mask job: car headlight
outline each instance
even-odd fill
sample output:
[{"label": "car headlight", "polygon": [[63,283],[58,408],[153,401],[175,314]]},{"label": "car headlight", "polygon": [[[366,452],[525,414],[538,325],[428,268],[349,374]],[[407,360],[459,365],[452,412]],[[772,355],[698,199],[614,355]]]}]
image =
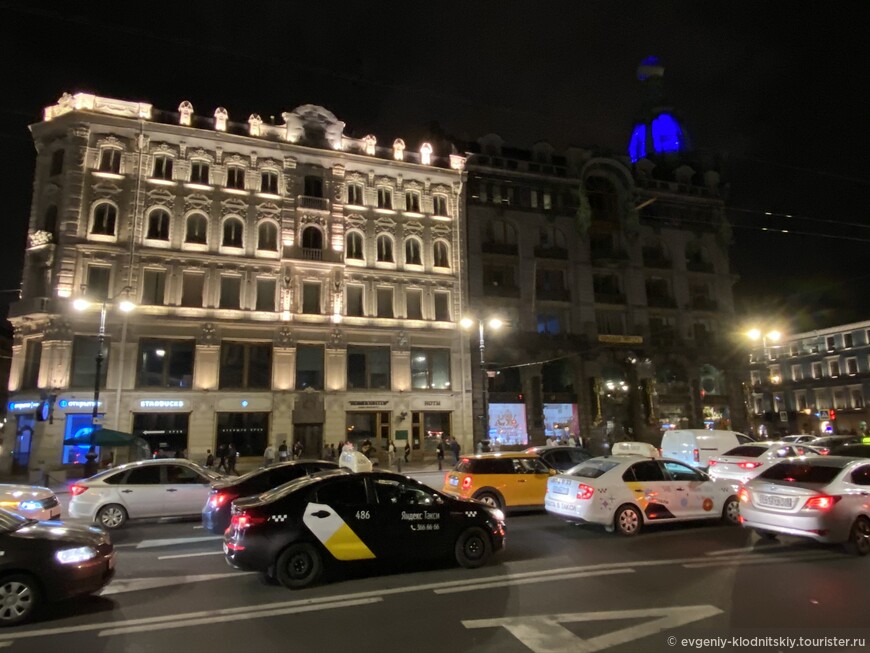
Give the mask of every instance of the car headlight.
[{"label": "car headlight", "polygon": [[86,561],[92,559],[97,556],[97,551],[88,545],[83,547],[77,547],[58,550],[55,554],[56,560],[62,564],[74,564]]},{"label": "car headlight", "polygon": [[30,511],[38,510],[42,509],[42,505],[41,501],[31,500],[20,501],[18,508],[19,510]]},{"label": "car headlight", "polygon": [[490,509],[490,513],[496,520],[501,522],[505,521],[505,515],[503,511],[499,509]]}]

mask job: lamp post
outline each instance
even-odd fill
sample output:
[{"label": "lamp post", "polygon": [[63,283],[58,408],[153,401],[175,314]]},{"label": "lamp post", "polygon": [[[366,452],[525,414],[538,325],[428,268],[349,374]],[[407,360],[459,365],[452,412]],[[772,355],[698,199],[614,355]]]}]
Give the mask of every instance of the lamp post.
[{"label": "lamp post", "polygon": [[768,355],[768,341],[774,342],[778,342],[782,336],[781,332],[775,329],[765,332],[757,328],[752,328],[746,334],[749,339],[755,342],[761,340],[763,352],[763,356],[767,359]]},{"label": "lamp post", "polygon": [[498,318],[493,317],[486,319],[465,317],[460,321],[460,325],[465,329],[470,329],[477,321],[479,340],[479,359],[482,387],[482,439],[488,439],[489,434],[488,379],[485,360],[485,326],[488,326],[494,330],[501,328],[504,323]]}]

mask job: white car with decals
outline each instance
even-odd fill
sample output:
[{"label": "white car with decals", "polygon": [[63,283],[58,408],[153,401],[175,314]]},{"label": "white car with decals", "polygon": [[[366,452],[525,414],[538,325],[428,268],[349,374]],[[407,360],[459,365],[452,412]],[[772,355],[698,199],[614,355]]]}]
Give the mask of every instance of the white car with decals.
[{"label": "white car with decals", "polygon": [[620,534],[630,536],[638,533],[644,524],[701,519],[722,519],[731,524],[738,524],[739,508],[737,496],[729,482],[713,480],[703,472],[677,460],[631,455],[616,455],[590,459],[565,472],[549,479],[544,508],[551,514],[573,523],[602,525],[610,531],[615,530]]},{"label": "white car with decals", "polygon": [[0,507],[25,517],[42,521],[60,519],[61,509],[59,502],[54,492],[46,487],[12,484],[0,484]]}]

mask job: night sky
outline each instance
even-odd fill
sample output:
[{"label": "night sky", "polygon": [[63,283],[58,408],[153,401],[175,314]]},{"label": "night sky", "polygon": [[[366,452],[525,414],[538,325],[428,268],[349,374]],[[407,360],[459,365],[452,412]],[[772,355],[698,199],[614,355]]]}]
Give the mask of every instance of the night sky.
[{"label": "night sky", "polygon": [[869,202],[870,186],[867,86],[870,42],[865,33],[870,11],[866,2],[587,2],[371,2],[367,3],[227,2],[0,2],[0,41],[4,46],[0,123],[5,232],[1,245],[0,289],[18,288],[32,188],[34,151],[27,127],[66,90],[147,102],[173,112],[183,99],[191,101],[198,115],[211,115],[218,105],[227,107],[231,120],[244,121],[252,112],[267,118],[307,103],[323,105],[348,124],[345,132],[357,137],[374,132],[382,144],[400,136],[414,148],[436,121],[447,134],[469,140],[493,131],[518,148],[546,139],[557,148],[594,145],[625,153],[633,119],[642,106],[644,94],[635,74],[640,60],[655,54],[665,67],[665,91],[697,149],[717,153],[724,162],[734,234],[731,264],[741,279],[735,287],[739,313],[749,321],[764,319],[794,331],[870,318]]}]

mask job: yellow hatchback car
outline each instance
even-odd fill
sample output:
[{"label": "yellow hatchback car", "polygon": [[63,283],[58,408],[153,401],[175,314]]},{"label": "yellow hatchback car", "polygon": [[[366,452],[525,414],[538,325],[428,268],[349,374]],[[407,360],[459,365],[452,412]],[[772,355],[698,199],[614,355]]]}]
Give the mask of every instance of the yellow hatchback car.
[{"label": "yellow hatchback car", "polygon": [[543,507],[548,479],[557,472],[547,467],[536,453],[506,452],[462,457],[454,469],[446,474],[442,491],[447,494],[463,498],[474,498],[497,508]]}]

